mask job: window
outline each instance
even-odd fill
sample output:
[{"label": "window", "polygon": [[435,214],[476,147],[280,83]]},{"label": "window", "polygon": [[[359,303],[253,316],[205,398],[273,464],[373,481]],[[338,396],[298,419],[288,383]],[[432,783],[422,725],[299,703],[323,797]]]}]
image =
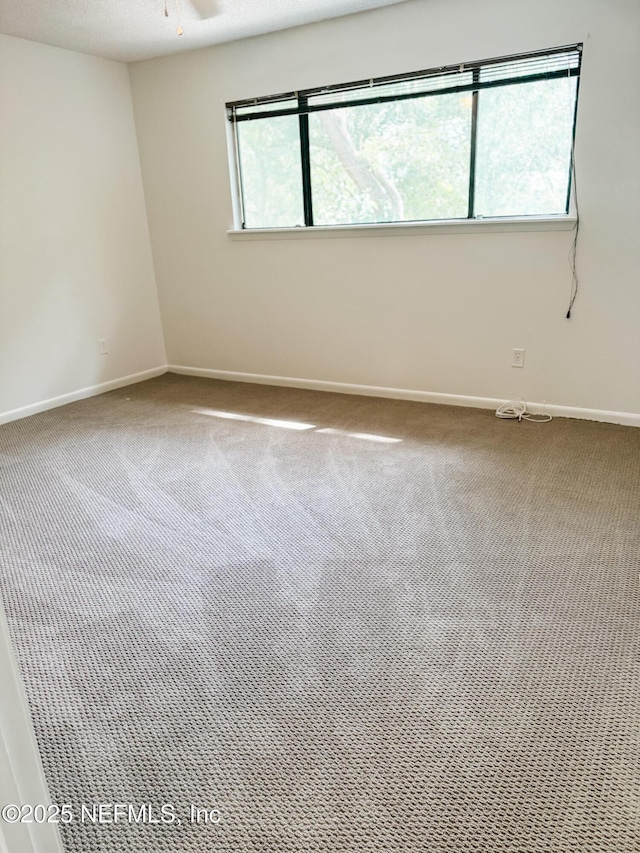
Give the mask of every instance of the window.
[{"label": "window", "polygon": [[582,45],[575,45],[540,52],[249,100],[226,105],[234,134],[242,224],[244,229],[257,229],[560,215],[568,214]]}]

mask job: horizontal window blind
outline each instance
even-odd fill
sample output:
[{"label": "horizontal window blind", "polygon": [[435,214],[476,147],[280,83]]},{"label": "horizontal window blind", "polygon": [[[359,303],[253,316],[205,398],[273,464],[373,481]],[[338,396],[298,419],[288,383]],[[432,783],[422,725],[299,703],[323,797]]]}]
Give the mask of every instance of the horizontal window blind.
[{"label": "horizontal window blind", "polygon": [[378,78],[235,102],[226,104],[230,121],[237,122],[291,115],[305,115],[313,112],[460,92],[471,91],[580,75],[582,44],[576,44],[539,52],[449,66],[396,76]]}]

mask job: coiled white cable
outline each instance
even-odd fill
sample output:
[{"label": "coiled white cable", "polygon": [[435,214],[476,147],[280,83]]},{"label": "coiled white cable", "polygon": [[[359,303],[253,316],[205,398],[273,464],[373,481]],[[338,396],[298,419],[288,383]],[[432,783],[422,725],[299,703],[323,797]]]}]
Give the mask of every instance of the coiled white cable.
[{"label": "coiled white cable", "polygon": [[528,410],[526,402],[522,397],[516,400],[508,402],[498,407],[495,413],[496,417],[503,419],[516,419],[520,421],[525,420],[541,423],[552,421],[552,416],[544,411],[540,414],[534,414]]}]

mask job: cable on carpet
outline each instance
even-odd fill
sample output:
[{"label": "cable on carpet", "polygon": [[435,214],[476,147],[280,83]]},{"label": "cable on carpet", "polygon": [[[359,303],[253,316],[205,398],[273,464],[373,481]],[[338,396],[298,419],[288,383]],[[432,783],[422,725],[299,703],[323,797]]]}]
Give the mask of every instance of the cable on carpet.
[{"label": "cable on carpet", "polygon": [[503,419],[516,419],[519,421],[525,420],[540,423],[545,423],[552,420],[552,415],[544,411],[538,415],[528,411],[526,402],[522,397],[517,400],[508,402],[498,407],[495,413],[496,417]]}]

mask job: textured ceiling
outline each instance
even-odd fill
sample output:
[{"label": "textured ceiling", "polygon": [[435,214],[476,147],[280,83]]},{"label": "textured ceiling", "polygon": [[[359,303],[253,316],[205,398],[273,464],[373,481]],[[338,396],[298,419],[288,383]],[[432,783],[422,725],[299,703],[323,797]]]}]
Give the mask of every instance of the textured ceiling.
[{"label": "textured ceiling", "polygon": [[[400,2],[404,0],[167,0],[168,18],[164,13],[166,0],[0,0],[0,33],[127,62],[173,53],[265,33]],[[179,21],[183,31],[181,37],[175,32]]]}]

